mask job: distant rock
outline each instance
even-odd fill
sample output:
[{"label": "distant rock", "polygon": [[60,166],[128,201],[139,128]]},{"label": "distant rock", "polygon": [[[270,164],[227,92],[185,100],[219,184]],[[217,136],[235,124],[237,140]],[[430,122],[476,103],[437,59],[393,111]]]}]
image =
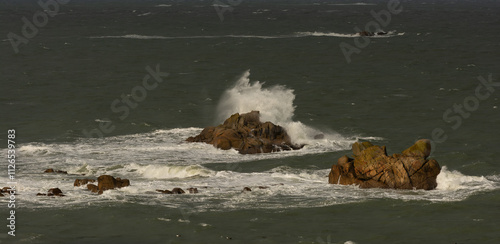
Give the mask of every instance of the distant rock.
[{"label": "distant rock", "polygon": [[89,183],[93,183],[97,180],[91,179],[75,179],[74,186],[78,187],[87,184],[87,189],[95,193],[101,194],[105,191],[107,190],[125,187],[130,185],[130,181],[127,179],[116,178],[112,176],[108,175],[102,175],[98,177],[97,181],[97,185],[93,184],[89,184]]},{"label": "distant rock", "polygon": [[351,146],[355,158],[350,158],[346,156],[339,158],[336,164],[332,166],[329,176],[329,183],[334,184],[341,184],[345,185],[356,184],[363,188],[383,188],[406,189],[421,189],[430,190],[435,189],[437,185],[436,178],[440,171],[440,167],[437,161],[433,159],[427,159],[431,151],[430,140],[423,139],[418,141],[400,154],[387,155],[385,146],[377,146],[367,142],[355,143]]},{"label": "distant rock", "polygon": [[250,191],[252,191],[251,188],[247,187],[244,187],[243,190],[243,192]]},{"label": "distant rock", "polygon": [[185,192],[183,189],[179,188],[173,188],[172,190],[172,194],[184,194]]},{"label": "distant rock", "polygon": [[67,174],[67,171],[57,170],[55,170],[51,168],[47,169],[43,172],[46,173],[56,173]]},{"label": "distant rock", "polygon": [[46,193],[38,193],[37,196],[61,196],[59,197],[65,196],[62,191],[58,188],[52,188],[48,190],[48,193],[44,194]]},{"label": "distant rock", "polygon": [[243,154],[266,153],[287,150],[296,150],[302,148],[303,146],[293,144],[289,136],[283,127],[274,124],[270,122],[261,123],[259,111],[254,111],[240,115],[239,113],[234,114],[222,124],[215,127],[206,127],[198,136],[190,137],[185,141],[192,142],[203,142],[214,145],[216,147],[225,150],[233,148]]},{"label": "distant rock", "polygon": [[98,177],[98,194],[102,194],[103,192],[104,191],[112,189],[126,187],[126,186],[130,186],[130,182],[128,179],[114,178],[113,176],[107,175],[102,175]]},{"label": "distant rock", "polygon": [[188,193],[195,194],[193,193],[198,193],[198,189],[196,188],[191,188],[193,187],[186,189],[190,192]]},{"label": "distant rock", "polygon": [[357,35],[364,36],[370,36],[385,35],[389,33],[381,31],[377,32],[373,32],[363,31],[356,34],[359,34]]},{"label": "distant rock", "polygon": [[158,189],[155,191],[165,194],[173,194],[172,191],[168,190],[162,190]]}]

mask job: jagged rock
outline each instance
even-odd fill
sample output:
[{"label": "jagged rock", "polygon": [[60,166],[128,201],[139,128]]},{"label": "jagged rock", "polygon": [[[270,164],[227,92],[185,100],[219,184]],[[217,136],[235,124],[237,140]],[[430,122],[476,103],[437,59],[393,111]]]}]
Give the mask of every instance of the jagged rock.
[{"label": "jagged rock", "polygon": [[254,111],[240,115],[239,113],[234,114],[222,124],[215,127],[206,127],[198,136],[190,137],[185,141],[192,142],[203,142],[214,145],[216,147],[225,150],[233,148],[243,154],[266,153],[287,150],[296,150],[302,148],[303,146],[293,144],[285,129],[270,122],[261,123],[259,111]]},{"label": "jagged rock", "polygon": [[104,192],[102,191],[118,188],[125,187],[130,185],[130,181],[128,179],[114,178],[113,176],[107,175],[102,175],[97,178],[98,183],[98,194],[102,194]]},{"label": "jagged rock", "polygon": [[387,155],[385,146],[377,146],[367,142],[360,143],[356,142],[352,147],[354,158],[343,156],[337,160],[337,164],[333,165],[329,177],[329,183],[334,184],[341,184],[345,185],[356,184],[363,188],[384,188],[407,189],[420,189],[431,190],[437,187],[436,177],[440,172],[440,167],[435,159],[427,159],[431,151],[430,140],[423,139],[418,141],[412,146],[405,150],[400,154]]},{"label": "jagged rock", "polygon": [[76,187],[88,184],[89,183],[93,183],[97,180],[91,179],[75,179],[74,186]]}]

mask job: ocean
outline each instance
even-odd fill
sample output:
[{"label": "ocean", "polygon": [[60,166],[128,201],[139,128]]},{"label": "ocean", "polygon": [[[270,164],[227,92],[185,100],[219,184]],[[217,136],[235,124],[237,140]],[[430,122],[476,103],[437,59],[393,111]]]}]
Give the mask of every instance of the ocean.
[{"label": "ocean", "polygon": [[[343,0],[216,0],[210,1],[140,0],[2,0],[0,4],[0,69],[1,85],[0,110],[1,162],[0,187],[15,186],[17,195],[0,197],[0,243],[354,243],[500,243],[500,171],[498,147],[500,126],[500,55],[500,2],[484,0],[428,0],[424,1],[368,0],[353,1]],[[328,185],[328,173],[339,157],[352,154],[351,145],[357,141],[368,141],[377,145],[386,145],[389,154],[398,153],[424,137],[433,141],[432,156],[442,167],[435,190],[360,189],[356,186]],[[218,125],[233,113],[244,113],[259,109],[262,119],[285,127],[294,142],[307,145],[301,150],[242,156],[234,150],[222,151],[208,144],[184,142],[186,138],[197,135],[204,127]],[[73,185],[74,179],[95,178],[105,174],[130,180],[130,186],[97,194]],[[199,192],[172,196],[155,191],[176,188],[198,188]],[[64,197],[35,196],[56,187],[62,190]],[[69,174],[43,173],[49,167]],[[376,32],[374,36],[359,36],[360,31]],[[316,134],[323,134],[325,138],[313,140]]]}]

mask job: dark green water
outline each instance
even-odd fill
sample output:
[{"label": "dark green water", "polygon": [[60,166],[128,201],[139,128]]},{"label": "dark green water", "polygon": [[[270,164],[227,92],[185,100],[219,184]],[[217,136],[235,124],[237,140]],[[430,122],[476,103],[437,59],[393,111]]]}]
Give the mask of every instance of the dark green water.
[{"label": "dark green water", "polygon": [[[0,78],[0,137],[7,139],[7,129],[16,129],[17,176],[16,237],[8,236],[6,226],[0,234],[1,243],[299,243],[496,243],[500,241],[498,140],[500,128],[499,44],[500,4],[494,1],[400,1],[401,13],[393,14],[383,30],[389,34],[369,38],[369,43],[347,59],[339,46],[368,40],[355,35],[355,27],[362,29],[375,18],[369,13],[386,11],[388,1],[220,1],[233,8],[219,18],[213,1],[114,1],[75,0],[59,5],[59,10],[15,51],[8,35],[23,35],[23,16],[33,23],[33,16],[44,10],[34,1],[0,1]],[[368,140],[388,147],[388,153],[400,152],[422,137],[434,140],[432,156],[444,167],[438,179],[438,189],[429,192],[413,191],[361,190],[355,187],[327,185],[326,174],[339,157],[350,153],[350,144],[357,140]],[[265,119],[284,125],[297,140],[310,144],[300,151],[260,155],[239,155],[232,151],[219,151],[208,145],[190,144],[181,142],[207,126],[218,124],[225,115],[259,109]],[[132,186],[98,196],[72,184],[77,175],[42,175],[47,167],[92,177],[107,174],[130,179]],[[156,194],[155,189],[199,187],[200,193],[177,196]],[[35,197],[36,193],[45,191],[58,186],[67,196],[59,199]],[[149,74],[148,67],[166,74],[159,83],[153,77],[146,83],[157,87],[146,89],[142,79]],[[8,218],[7,199],[1,199],[0,217]],[[8,176],[6,171],[0,174],[0,186],[7,186]],[[313,133],[325,133],[325,140],[311,141]],[[241,193],[244,186],[252,187],[253,192]],[[127,97],[135,106],[122,101]],[[2,154],[8,154],[4,143]]]}]

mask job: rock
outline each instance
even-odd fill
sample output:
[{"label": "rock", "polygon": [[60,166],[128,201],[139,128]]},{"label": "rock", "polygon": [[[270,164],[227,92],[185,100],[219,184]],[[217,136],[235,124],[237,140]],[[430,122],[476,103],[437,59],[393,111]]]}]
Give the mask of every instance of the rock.
[{"label": "rock", "polygon": [[198,193],[198,192],[197,188],[191,188],[193,187],[186,189],[190,192],[188,193],[195,194],[193,193]]},{"label": "rock", "polygon": [[202,142],[214,145],[214,146],[223,150],[234,148],[242,154],[266,153],[287,150],[296,150],[302,148],[304,145],[296,145],[292,143],[290,138],[283,127],[268,122],[262,123],[259,118],[260,116],[259,111],[253,111],[248,113],[242,114],[237,113],[228,118],[224,123],[215,127],[207,127],[198,135],[194,137],[190,137],[185,141],[192,142]]},{"label": "rock", "polygon": [[47,169],[43,172],[46,173],[56,173],[67,174],[67,171],[57,170],[55,170],[51,168]]},{"label": "rock", "polygon": [[243,190],[243,192],[248,191],[253,191],[248,187],[244,187]]},{"label": "rock", "polygon": [[50,189],[49,189],[47,194],[41,193],[37,193],[36,197],[37,196],[61,196],[59,197],[65,196],[59,188],[52,188]]},{"label": "rock", "polygon": [[125,187],[130,185],[130,181],[128,179],[114,178],[113,176],[107,175],[102,175],[97,178],[98,183],[98,194],[102,194],[104,191],[112,189]]},{"label": "rock", "polygon": [[424,139],[418,141],[400,154],[387,155],[386,146],[377,146],[368,142],[354,143],[352,147],[354,158],[343,156],[332,167],[329,176],[329,183],[347,185],[356,184],[363,188],[383,188],[406,189],[421,189],[430,190],[435,189],[437,185],[436,178],[440,171],[440,167],[436,160],[427,158],[430,154],[431,150],[430,141]]},{"label": "rock", "polygon": [[97,180],[91,179],[75,179],[74,186],[76,187],[88,184],[89,183],[93,183]]},{"label": "rock", "polygon": [[52,188],[48,190],[48,192],[47,196],[64,196],[62,192],[59,188]]},{"label": "rock", "polygon": [[157,189],[156,191],[164,194],[173,194],[172,191],[168,190],[161,190]]},{"label": "rock", "polygon": [[324,139],[325,137],[325,135],[323,134],[318,134],[314,136],[314,139],[318,139],[316,140],[320,139]]},{"label": "rock", "polygon": [[412,146],[402,152],[403,155],[411,157],[422,157],[425,159],[430,155],[431,151],[431,144],[430,140],[426,139],[422,139],[418,141]]},{"label": "rock", "polygon": [[11,191],[15,191],[10,187],[2,187],[4,188],[0,189],[0,193],[10,193]]},{"label": "rock", "polygon": [[183,194],[186,192],[180,188],[173,188],[172,191],[173,194]]},{"label": "rock", "polygon": [[259,189],[267,189],[270,187],[264,186],[258,186]]},{"label": "rock", "polygon": [[97,187],[95,184],[87,184],[88,191],[89,189],[91,192],[98,193],[99,191],[98,185]]},{"label": "rock", "polygon": [[374,36],[374,33],[373,32],[364,31],[357,33],[361,36]]}]

